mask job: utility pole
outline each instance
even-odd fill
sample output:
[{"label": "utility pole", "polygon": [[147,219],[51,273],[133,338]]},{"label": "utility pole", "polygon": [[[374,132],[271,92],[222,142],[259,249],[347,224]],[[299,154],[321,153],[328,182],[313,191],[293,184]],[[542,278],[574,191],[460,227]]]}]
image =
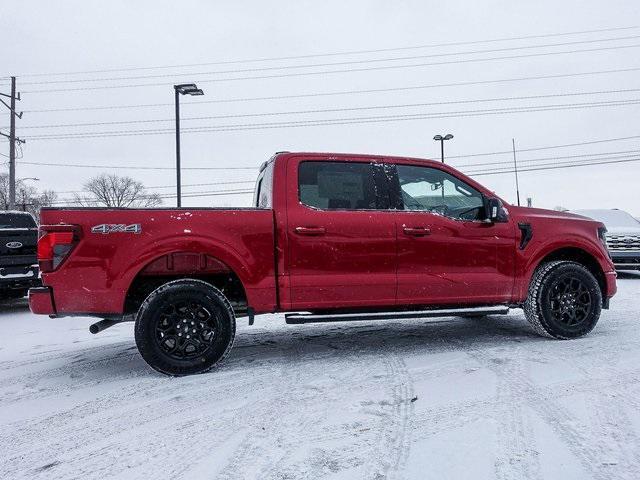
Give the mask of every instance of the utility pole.
[{"label": "utility pole", "polygon": [[512,137],[513,157],[514,167],[515,179],[517,198],[517,205],[520,206],[520,196],[519,189],[518,174],[516,156],[515,141]]},{"label": "utility pole", "polygon": [[0,135],[4,136],[9,139],[9,209],[11,210],[15,209],[15,186],[16,182],[15,173],[15,163],[16,143],[25,143],[25,141],[16,137],[15,128],[15,117],[22,118],[23,112],[17,113],[16,110],[16,100],[20,100],[20,94],[16,94],[16,76],[11,76],[11,91],[10,95],[0,93],[0,95],[10,98],[10,104],[8,105],[4,100],[0,99],[0,101],[10,110],[10,128],[9,135],[0,132]]}]

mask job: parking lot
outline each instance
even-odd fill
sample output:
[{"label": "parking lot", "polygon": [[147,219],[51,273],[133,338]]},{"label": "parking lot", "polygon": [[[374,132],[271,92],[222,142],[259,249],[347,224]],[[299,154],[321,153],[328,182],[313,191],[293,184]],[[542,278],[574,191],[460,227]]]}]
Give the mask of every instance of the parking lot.
[{"label": "parking lot", "polygon": [[31,315],[24,300],[3,304],[0,319],[4,340],[0,343],[0,471],[6,479],[199,478],[317,479],[384,478],[490,478],[640,479],[640,274],[623,274],[619,281],[619,292],[591,335],[576,341],[551,341],[535,335],[518,309],[508,316],[476,320],[454,318],[287,326],[279,315],[259,317],[252,328],[241,318],[235,347],[222,367],[207,374],[182,378],[166,378],[149,369],[136,351],[131,324],[120,324],[96,336],[88,333],[89,318],[52,319]]}]

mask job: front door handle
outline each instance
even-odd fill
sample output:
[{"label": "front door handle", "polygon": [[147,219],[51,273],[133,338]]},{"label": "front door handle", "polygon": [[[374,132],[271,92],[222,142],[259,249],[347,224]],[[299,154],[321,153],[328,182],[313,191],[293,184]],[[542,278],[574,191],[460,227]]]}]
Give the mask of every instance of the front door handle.
[{"label": "front door handle", "polygon": [[429,229],[430,228],[422,227],[404,227],[403,230],[406,235],[420,237],[428,235],[431,233]]},{"label": "front door handle", "polygon": [[323,235],[327,232],[326,231],[324,227],[307,227],[299,226],[294,229],[297,234],[309,236],[319,236]]}]

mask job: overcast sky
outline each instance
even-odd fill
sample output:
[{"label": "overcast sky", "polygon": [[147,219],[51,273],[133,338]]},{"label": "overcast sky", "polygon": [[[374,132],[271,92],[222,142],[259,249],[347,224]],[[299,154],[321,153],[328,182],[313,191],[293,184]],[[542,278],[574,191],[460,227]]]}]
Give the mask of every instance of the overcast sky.
[{"label": "overcast sky", "polygon": [[[18,107],[26,112],[18,124],[18,135],[28,139],[17,167],[18,177],[40,177],[39,187],[65,192],[79,190],[87,179],[103,171],[129,175],[167,196],[175,193],[172,188],[154,188],[174,185],[173,83],[194,81],[205,91],[205,96],[183,99],[183,128],[205,127],[198,133],[184,131],[182,148],[184,193],[251,189],[258,165],[277,151],[334,151],[440,158],[439,146],[431,138],[437,133],[456,135],[446,146],[447,156],[509,151],[513,137],[519,150],[640,136],[640,3],[636,1],[540,1],[533,2],[481,1],[287,1],[58,1],[0,0],[0,76],[18,75],[18,89],[24,93]],[[620,163],[520,173],[521,197],[532,197],[535,207],[622,208],[640,216],[640,162],[625,162],[640,155],[640,137],[625,140],[519,152],[521,169],[597,159]],[[460,169],[468,172],[499,168],[512,159],[510,154],[450,158],[451,165],[488,164]],[[248,205],[251,195],[185,197],[184,206]],[[512,173],[476,177],[511,203],[516,199]],[[84,133],[122,132],[132,135],[83,138],[36,138],[37,136]],[[312,121],[363,118],[375,121],[317,126]],[[34,165],[30,163],[109,165],[110,169]],[[255,116],[259,114],[343,109],[342,111]],[[210,131],[217,126],[244,125],[236,131]],[[8,115],[0,108],[0,128],[8,125]],[[196,186],[190,184],[245,181],[246,183]],[[122,106],[162,104],[137,108],[85,109]],[[285,128],[264,128],[275,122],[290,123]],[[275,57],[304,57],[266,61],[245,61]],[[165,168],[161,170],[124,169],[133,166]],[[480,41],[532,36],[541,37],[487,42]],[[60,108],[79,108],[68,112],[41,112]],[[216,167],[224,170],[185,170],[198,167]],[[0,91],[8,92],[8,80],[2,79]],[[499,113],[505,109],[529,109],[525,112]],[[8,153],[7,142],[0,142],[0,153]],[[112,69],[98,73],[58,74]],[[539,98],[496,100],[510,96]],[[322,55],[366,50],[377,52]],[[300,97],[255,100],[255,97],[293,97]],[[107,124],[146,120],[154,122]],[[555,78],[515,80],[543,76]],[[150,135],[148,130],[168,131]],[[361,90],[392,90],[366,93]]]}]

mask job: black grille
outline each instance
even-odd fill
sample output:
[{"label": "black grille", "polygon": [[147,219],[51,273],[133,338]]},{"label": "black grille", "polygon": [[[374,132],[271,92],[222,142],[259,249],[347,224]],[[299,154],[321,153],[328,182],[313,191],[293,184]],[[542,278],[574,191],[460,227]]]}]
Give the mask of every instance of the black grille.
[{"label": "black grille", "polygon": [[607,243],[609,250],[614,251],[640,251],[640,235],[606,235]]}]

